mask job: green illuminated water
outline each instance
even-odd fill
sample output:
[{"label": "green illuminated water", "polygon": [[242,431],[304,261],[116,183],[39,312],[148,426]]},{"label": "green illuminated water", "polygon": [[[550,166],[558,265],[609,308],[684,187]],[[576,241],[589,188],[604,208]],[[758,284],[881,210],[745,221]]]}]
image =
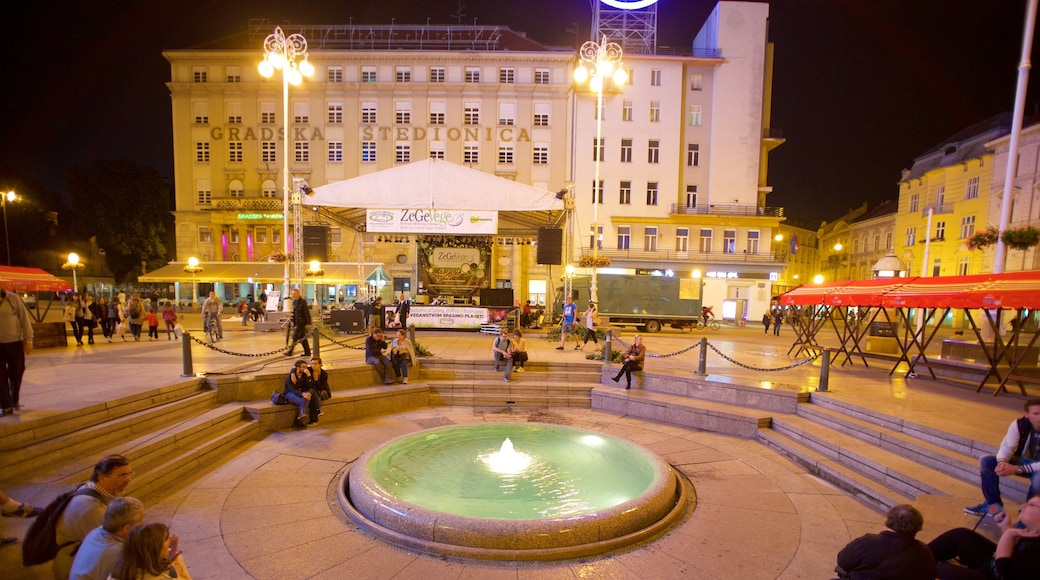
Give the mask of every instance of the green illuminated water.
[{"label": "green illuminated water", "polygon": [[[394,440],[372,454],[366,466],[367,473],[386,494],[415,505],[436,511],[481,518],[519,519],[556,518],[589,514],[625,503],[642,495],[664,475],[660,461],[644,449],[627,441],[591,431],[554,425],[526,424],[488,424],[450,427],[425,431]],[[518,452],[531,456],[531,466],[515,474],[493,472],[483,459],[499,450],[507,437]]]}]

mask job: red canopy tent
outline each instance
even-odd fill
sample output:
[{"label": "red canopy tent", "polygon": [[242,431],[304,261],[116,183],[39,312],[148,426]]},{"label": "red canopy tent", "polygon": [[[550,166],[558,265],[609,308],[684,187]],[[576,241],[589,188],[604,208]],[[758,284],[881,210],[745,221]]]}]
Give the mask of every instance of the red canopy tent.
[{"label": "red canopy tent", "polygon": [[56,277],[39,268],[0,266],[0,285],[6,289],[18,292],[64,292],[71,290],[71,285],[66,281]]},{"label": "red canopy tent", "polygon": [[[996,376],[1000,383],[995,392],[1003,391],[1009,379],[1017,382],[1025,395],[1024,382],[1037,382],[1036,378],[1014,374],[1024,361],[1026,353],[1040,338],[1040,330],[1035,331],[1024,348],[1020,348],[1019,341],[1028,311],[1040,309],[1040,270],[1011,273],[945,277],[924,277],[866,280],[802,286],[779,297],[782,306],[808,308],[812,315],[794,318],[799,322],[794,349],[819,348],[815,336],[823,325],[812,320],[830,320],[841,342],[839,353],[844,352],[848,363],[854,353],[866,360],[858,344],[870,327],[859,324],[867,315],[872,323],[881,313],[890,321],[888,311],[894,309],[903,325],[905,337],[895,336],[902,353],[895,366],[907,361],[912,374],[915,365],[928,362],[924,351],[939,329],[937,324],[928,336],[924,327],[940,308],[946,311],[936,319],[943,320],[951,309],[962,309],[989,361],[989,369],[979,386],[980,391],[990,376]],[[1017,311],[1011,337],[1005,342],[999,333],[1000,317],[991,311],[1012,310]],[[994,330],[993,344],[988,344],[971,314],[971,310],[981,310]],[[907,312],[915,308],[924,310],[921,328],[912,330]],[[998,367],[1004,360],[1011,366],[1002,373]],[[916,345],[918,353],[914,361],[908,353]],[[832,311],[836,308],[844,315],[836,319]],[[850,314],[850,308],[856,308],[855,315]]]}]

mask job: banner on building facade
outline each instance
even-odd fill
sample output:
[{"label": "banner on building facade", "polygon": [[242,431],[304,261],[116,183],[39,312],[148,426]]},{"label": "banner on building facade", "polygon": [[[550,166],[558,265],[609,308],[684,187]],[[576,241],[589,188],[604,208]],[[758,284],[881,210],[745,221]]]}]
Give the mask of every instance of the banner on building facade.
[{"label": "banner on building facade", "polygon": [[488,211],[430,209],[368,209],[366,213],[366,227],[368,232],[384,233],[449,234],[496,234],[498,227],[498,211]]}]

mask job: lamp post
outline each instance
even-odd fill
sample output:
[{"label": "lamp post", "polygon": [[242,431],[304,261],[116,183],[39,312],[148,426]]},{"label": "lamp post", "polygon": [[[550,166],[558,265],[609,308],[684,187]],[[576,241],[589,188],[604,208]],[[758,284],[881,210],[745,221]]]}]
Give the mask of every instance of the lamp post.
[{"label": "lamp post", "polygon": [[599,238],[598,207],[602,193],[599,187],[600,179],[600,169],[603,151],[600,147],[602,139],[603,97],[604,85],[607,78],[612,78],[616,87],[627,83],[627,74],[624,70],[621,61],[623,53],[622,48],[618,43],[608,42],[604,34],[600,43],[589,41],[585,42],[579,51],[580,61],[574,71],[574,79],[579,85],[587,82],[590,89],[596,93],[596,138],[594,145],[595,173],[593,187],[592,260],[593,264],[590,288],[590,298],[598,303],[598,256]]},{"label": "lamp post", "polygon": [[203,267],[201,267],[198,258],[194,257],[190,257],[188,260],[188,264],[182,269],[187,273],[192,273],[192,310],[195,306],[197,301],[197,292],[196,273],[203,271]]},{"label": "lamp post", "polygon": [[81,263],[78,254],[74,253],[69,253],[67,257],[67,262],[61,266],[63,270],[71,270],[73,275],[73,292],[77,294],[78,290],[77,270],[84,268],[85,264]]},{"label": "lamp post", "polygon": [[[285,35],[280,27],[276,27],[275,31],[266,38],[264,44],[265,57],[258,66],[259,73],[266,78],[270,78],[276,70],[282,70],[283,92],[283,115],[282,119],[283,137],[283,197],[284,209],[282,238],[284,262],[283,299],[289,295],[290,285],[289,219],[291,178],[290,174],[289,113],[289,85],[299,85],[304,77],[311,77],[314,73],[314,68],[307,60],[307,42],[304,36],[300,34]],[[296,58],[303,58],[297,65]],[[293,243],[301,243],[298,239]]]},{"label": "lamp post", "polygon": [[9,235],[6,210],[7,204],[14,201],[17,197],[14,191],[8,191],[7,193],[0,197],[0,205],[2,205],[4,226],[5,241],[7,265],[11,266],[11,256],[9,240]]}]

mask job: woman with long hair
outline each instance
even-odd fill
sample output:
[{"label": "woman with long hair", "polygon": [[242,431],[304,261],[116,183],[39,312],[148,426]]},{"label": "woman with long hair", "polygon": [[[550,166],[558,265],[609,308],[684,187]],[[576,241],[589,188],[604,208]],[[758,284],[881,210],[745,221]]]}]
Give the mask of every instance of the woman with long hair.
[{"label": "woman with long hair", "polygon": [[167,526],[161,523],[152,523],[136,526],[131,529],[123,545],[120,557],[110,578],[116,580],[150,580],[180,578],[190,578],[177,546],[178,540],[177,535],[171,535]]}]

